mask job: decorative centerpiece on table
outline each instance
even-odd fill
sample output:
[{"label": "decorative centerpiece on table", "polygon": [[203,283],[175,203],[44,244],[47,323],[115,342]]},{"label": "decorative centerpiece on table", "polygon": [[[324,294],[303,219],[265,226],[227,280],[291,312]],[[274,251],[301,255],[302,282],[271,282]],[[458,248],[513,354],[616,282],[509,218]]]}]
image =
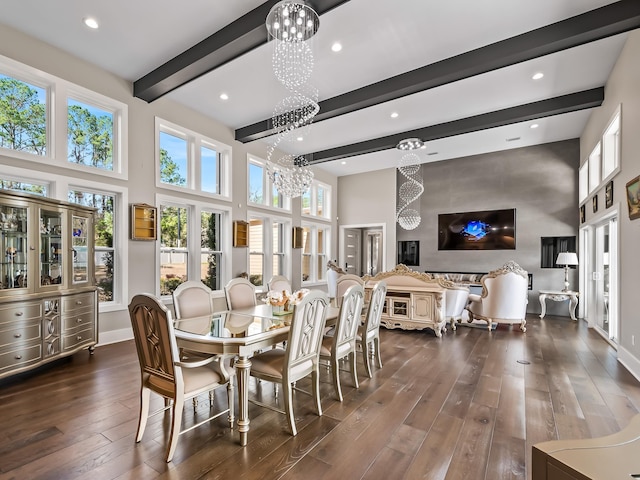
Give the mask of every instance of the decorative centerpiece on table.
[{"label": "decorative centerpiece on table", "polygon": [[264,298],[264,302],[272,306],[272,313],[275,315],[286,315],[292,313],[294,305],[295,305],[310,291],[307,289],[301,289],[292,293],[287,290],[278,291],[272,290],[268,291]]}]

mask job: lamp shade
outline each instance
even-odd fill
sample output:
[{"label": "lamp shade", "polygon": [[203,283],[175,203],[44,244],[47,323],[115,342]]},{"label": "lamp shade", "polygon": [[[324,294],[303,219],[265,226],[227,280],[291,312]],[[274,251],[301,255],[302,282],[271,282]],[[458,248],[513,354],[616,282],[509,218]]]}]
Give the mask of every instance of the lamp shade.
[{"label": "lamp shade", "polygon": [[556,262],[557,265],[578,265],[578,258],[576,252],[560,252],[557,257]]}]

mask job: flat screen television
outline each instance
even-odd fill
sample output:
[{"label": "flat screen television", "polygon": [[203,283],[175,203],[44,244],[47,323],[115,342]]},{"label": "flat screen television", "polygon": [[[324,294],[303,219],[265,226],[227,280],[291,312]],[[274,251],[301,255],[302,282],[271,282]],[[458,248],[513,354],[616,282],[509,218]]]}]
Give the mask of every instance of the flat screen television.
[{"label": "flat screen television", "polygon": [[515,209],[494,210],[444,214],[438,214],[438,250],[482,250],[515,249]]}]

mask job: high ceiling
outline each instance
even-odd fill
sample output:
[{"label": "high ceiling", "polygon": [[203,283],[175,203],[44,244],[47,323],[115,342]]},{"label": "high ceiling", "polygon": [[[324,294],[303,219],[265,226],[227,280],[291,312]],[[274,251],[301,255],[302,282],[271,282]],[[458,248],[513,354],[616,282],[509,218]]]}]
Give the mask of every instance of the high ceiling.
[{"label": "high ceiling", "polygon": [[[312,41],[316,64],[311,83],[318,88],[323,119],[316,121],[304,139],[285,146],[293,154],[311,154],[316,165],[338,176],[396,166],[400,155],[392,146],[400,139],[412,135],[429,140],[420,154],[426,162],[580,137],[591,110],[601,103],[603,87],[625,41],[627,30],[639,27],[640,12],[636,0],[482,0],[393,0],[310,0],[321,14],[319,31]],[[287,91],[274,78],[271,62],[272,44],[265,42],[266,34],[261,17],[275,1],[258,10],[263,0],[133,0],[64,0],[58,1],[22,0],[3,6],[0,21],[131,81],[142,99],[152,90],[160,92],[174,79],[163,78],[158,66],[180,64],[179,78],[195,70],[178,55],[207,38],[220,48],[202,59],[205,64],[213,57],[235,57],[165,95],[233,128],[241,141],[274,141],[263,126]],[[82,20],[91,15],[101,24],[98,30],[87,29]],[[335,41],[343,44],[340,53],[331,51]],[[570,19],[603,6],[603,11]],[[542,80],[531,79],[536,72],[544,73]],[[145,81],[155,87],[145,93]],[[204,41],[200,51],[210,48]],[[562,21],[555,27],[541,28]],[[225,92],[229,100],[219,98]]]}]

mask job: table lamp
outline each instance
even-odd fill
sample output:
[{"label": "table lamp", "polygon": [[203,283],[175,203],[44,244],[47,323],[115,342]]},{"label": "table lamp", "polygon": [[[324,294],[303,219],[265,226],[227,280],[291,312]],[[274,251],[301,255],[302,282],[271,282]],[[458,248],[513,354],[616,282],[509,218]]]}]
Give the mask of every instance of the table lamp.
[{"label": "table lamp", "polygon": [[564,282],[564,292],[569,291],[569,284],[568,273],[570,265],[578,265],[578,258],[576,252],[560,252],[557,257],[556,262],[557,265],[563,265],[565,273]]}]

